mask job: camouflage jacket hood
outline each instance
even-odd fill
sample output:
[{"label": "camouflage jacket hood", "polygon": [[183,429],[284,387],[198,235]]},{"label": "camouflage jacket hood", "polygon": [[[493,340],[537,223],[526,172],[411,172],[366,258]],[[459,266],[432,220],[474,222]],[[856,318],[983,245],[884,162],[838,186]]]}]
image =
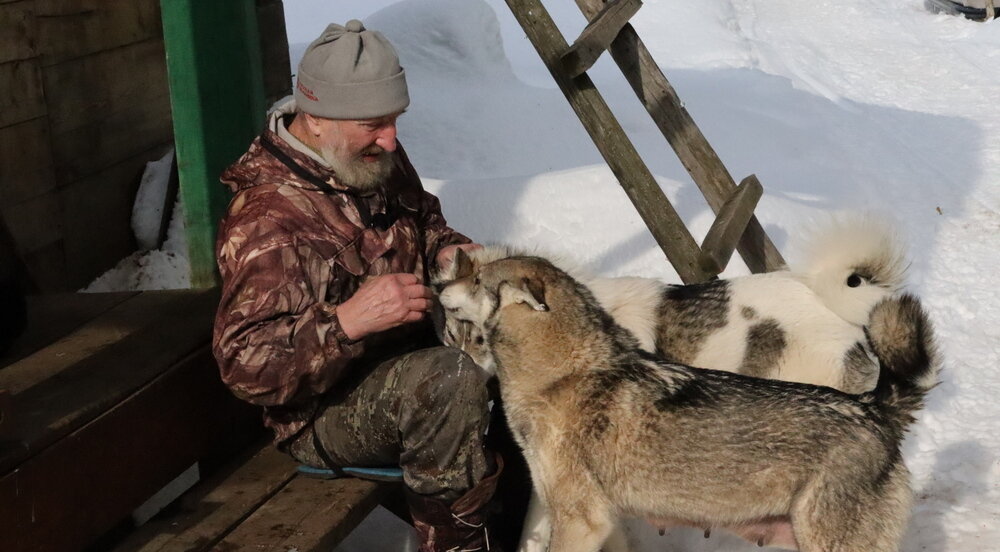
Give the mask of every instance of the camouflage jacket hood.
[{"label": "camouflage jacket hood", "polygon": [[[427,283],[429,265],[443,246],[470,241],[447,226],[436,197],[423,190],[421,183],[401,147],[396,150],[396,167],[382,190],[362,197],[336,181],[336,174],[313,158],[292,147],[271,130],[266,130],[240,159],[222,173],[221,180],[235,193],[219,229],[216,251],[222,282],[222,297],[214,325],[213,349],[223,380],[238,397],[264,407],[265,423],[274,430],[277,443],[287,442],[312,420],[321,396],[333,390],[351,368],[410,349],[418,324],[355,341],[346,338],[336,316],[338,304],[349,298],[366,279],[387,273],[412,273]],[[395,212],[395,222],[385,230],[366,224],[361,208],[371,213]],[[298,174],[271,152],[275,149],[299,166]],[[334,189],[327,194],[314,183],[318,179]]]}]

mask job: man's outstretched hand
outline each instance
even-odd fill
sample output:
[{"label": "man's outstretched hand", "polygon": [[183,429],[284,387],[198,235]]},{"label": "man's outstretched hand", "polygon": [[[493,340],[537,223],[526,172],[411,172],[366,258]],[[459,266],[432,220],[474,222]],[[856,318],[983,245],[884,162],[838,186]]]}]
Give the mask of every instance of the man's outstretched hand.
[{"label": "man's outstretched hand", "polygon": [[337,306],[337,316],[344,332],[351,340],[359,340],[366,336],[405,324],[420,321],[431,308],[433,295],[429,288],[421,284],[415,275],[408,273],[379,275],[363,283],[352,297]]}]

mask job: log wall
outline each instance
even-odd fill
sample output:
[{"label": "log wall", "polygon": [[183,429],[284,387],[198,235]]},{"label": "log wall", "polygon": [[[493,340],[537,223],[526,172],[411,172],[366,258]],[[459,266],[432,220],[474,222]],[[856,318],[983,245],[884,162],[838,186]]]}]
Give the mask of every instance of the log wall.
[{"label": "log wall", "polygon": [[[36,288],[42,291],[78,289],[136,249],[130,223],[132,204],[145,163],[158,158],[173,144],[172,124],[159,0],[0,0],[0,214],[10,231]],[[280,97],[290,88],[284,24],[280,0],[257,0],[263,46],[270,56],[265,71],[269,98]]]}]

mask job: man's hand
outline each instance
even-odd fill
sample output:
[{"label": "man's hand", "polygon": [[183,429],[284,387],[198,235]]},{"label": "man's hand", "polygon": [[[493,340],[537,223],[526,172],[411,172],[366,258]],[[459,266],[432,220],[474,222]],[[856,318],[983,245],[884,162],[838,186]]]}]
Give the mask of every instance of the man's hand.
[{"label": "man's hand", "polygon": [[397,273],[378,276],[367,281],[359,287],[353,296],[339,305],[337,309],[337,316],[344,332],[351,340],[358,340],[366,336],[405,324],[420,321],[431,308],[433,295],[429,288],[421,284],[415,275],[407,273]]},{"label": "man's hand", "polygon": [[470,244],[463,244],[446,246],[440,249],[435,260],[437,267],[442,269],[450,265],[455,254],[460,249],[468,252],[473,250],[482,248],[483,246],[479,244],[472,243]]}]

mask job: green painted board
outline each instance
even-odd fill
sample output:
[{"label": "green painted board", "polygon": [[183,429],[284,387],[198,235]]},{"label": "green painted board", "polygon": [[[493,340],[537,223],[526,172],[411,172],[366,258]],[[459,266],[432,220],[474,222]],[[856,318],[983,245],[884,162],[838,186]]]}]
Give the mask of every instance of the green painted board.
[{"label": "green painted board", "polygon": [[254,0],[161,0],[161,6],[181,196],[184,207],[193,287],[213,286],[217,280],[214,247],[217,224],[229,202],[229,193],[217,180],[221,171],[240,156],[263,127],[265,112],[263,81],[255,4]]}]

